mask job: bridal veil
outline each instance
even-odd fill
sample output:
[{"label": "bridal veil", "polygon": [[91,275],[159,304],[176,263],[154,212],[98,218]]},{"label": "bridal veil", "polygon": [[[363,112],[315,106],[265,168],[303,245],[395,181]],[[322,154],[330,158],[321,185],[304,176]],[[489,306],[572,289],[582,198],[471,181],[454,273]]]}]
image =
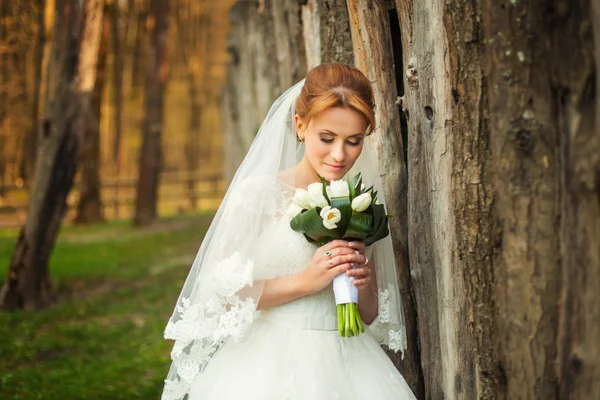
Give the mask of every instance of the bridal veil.
[{"label": "bridal veil", "polygon": [[[304,79],[291,87],[273,103],[248,152],[232,181],[199,249],[165,331],[165,338],[175,340],[171,354],[172,364],[165,383],[162,399],[183,399],[195,380],[223,344],[228,340],[243,341],[259,312],[255,310],[262,293],[264,281],[254,279],[256,256],[253,251],[263,228],[273,215],[275,202],[268,189],[268,184],[283,179],[279,172],[293,168],[303,156],[304,144],[297,141],[294,122],[295,102],[304,85]],[[379,315],[369,327],[380,343],[397,352],[406,349],[405,329],[392,246],[392,238],[389,236],[366,249],[375,259],[379,299]],[[379,201],[385,204],[381,179],[378,173],[377,158],[366,136],[362,152],[349,175],[361,172],[366,185],[374,185],[379,194]],[[285,184],[294,188],[294,182],[288,180]]]}]

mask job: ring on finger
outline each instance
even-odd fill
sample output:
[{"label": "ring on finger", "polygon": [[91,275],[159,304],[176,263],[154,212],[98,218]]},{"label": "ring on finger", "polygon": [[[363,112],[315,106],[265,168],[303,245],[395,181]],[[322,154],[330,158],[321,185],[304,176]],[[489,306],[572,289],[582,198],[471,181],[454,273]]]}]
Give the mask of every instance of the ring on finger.
[{"label": "ring on finger", "polygon": [[333,267],[333,263],[332,259],[329,259],[328,261],[330,266]]},{"label": "ring on finger", "polygon": [[331,258],[331,253],[332,255],[331,250],[330,252],[329,250],[325,252],[325,255],[329,258]]}]

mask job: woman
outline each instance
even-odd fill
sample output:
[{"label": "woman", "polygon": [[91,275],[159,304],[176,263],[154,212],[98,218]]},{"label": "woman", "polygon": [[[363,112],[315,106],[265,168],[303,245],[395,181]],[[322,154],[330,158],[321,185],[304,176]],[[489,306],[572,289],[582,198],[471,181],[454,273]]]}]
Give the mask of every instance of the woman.
[{"label": "woman", "polygon": [[[358,69],[342,64],[322,64],[309,72],[305,80],[290,88],[273,104],[246,157],[238,170],[202,244],[165,332],[165,337],[176,341],[171,356],[173,360],[162,399],[238,399],[414,399],[412,392],[380,346],[384,345],[397,352],[406,349],[405,333],[390,236],[365,249],[363,243],[338,240],[319,248],[290,228],[290,216],[286,213],[296,189],[304,189],[322,176],[328,181],[340,180],[361,171],[365,184],[373,184],[382,197],[383,190],[368,136],[375,126],[373,90],[368,80]],[[366,331],[355,337],[340,337],[337,330],[337,310],[331,282],[340,273],[348,274],[359,289],[358,306]]]}]

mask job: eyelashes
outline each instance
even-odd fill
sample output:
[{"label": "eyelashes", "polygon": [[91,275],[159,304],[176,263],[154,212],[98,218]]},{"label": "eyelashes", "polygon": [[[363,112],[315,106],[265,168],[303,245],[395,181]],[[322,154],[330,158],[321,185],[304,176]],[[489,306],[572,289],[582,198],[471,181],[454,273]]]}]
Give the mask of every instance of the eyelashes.
[{"label": "eyelashes", "polygon": [[[356,142],[348,141],[345,142],[352,146],[358,146],[362,143],[360,141]],[[327,139],[321,138],[320,140],[325,143],[329,144],[333,142],[333,139]]]}]

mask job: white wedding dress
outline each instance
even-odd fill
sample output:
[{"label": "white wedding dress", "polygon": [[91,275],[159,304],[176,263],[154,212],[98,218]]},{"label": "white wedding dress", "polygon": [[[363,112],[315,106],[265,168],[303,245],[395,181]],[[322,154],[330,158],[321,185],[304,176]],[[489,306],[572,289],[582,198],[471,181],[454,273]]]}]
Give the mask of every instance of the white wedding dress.
[{"label": "white wedding dress", "polygon": [[[256,312],[256,318],[246,339],[240,343],[230,339],[220,348],[193,384],[189,393],[189,400],[324,400],[335,399],[402,400],[415,398],[405,381],[378,343],[372,330],[365,324],[365,332],[357,337],[340,337],[337,330],[337,312],[332,285],[322,291],[273,308]],[[308,243],[302,234],[292,231],[289,225],[290,218],[283,212],[277,212],[270,223],[266,225],[258,240],[255,263],[254,279],[265,279],[298,273],[307,268],[318,246]],[[278,211],[284,210],[293,193],[291,188],[278,182],[275,186],[280,190]]]}]

